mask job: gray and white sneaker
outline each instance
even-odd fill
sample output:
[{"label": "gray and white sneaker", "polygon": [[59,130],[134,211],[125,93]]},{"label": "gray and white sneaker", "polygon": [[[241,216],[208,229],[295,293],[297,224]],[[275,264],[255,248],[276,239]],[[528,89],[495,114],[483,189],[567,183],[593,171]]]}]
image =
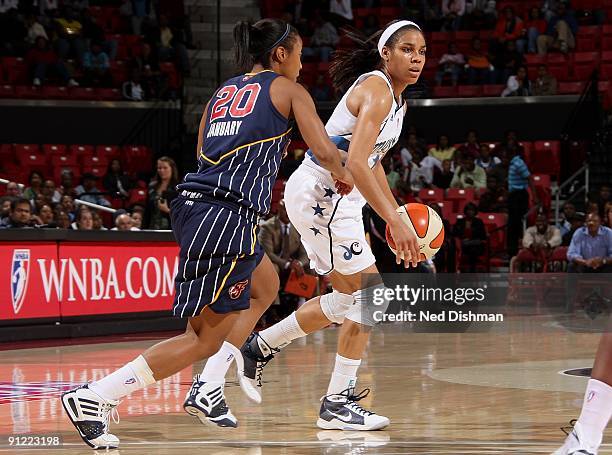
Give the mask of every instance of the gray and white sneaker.
[{"label": "gray and white sneaker", "polygon": [[354,388],[350,388],[338,394],[324,396],[321,400],[320,416],[316,423],[319,428],[331,430],[355,430],[359,431],[378,430],[383,428],[389,425],[390,421],[387,417],[378,415],[361,407],[357,402],[369,395],[370,389],[365,389],[357,395],[354,394]]},{"label": "gray and white sneaker", "polygon": [[585,441],[580,423],[578,423],[574,420],[571,420],[569,429],[566,427],[561,429],[568,435],[562,447],[553,453],[553,455],[597,455],[601,441],[595,445],[590,444]]},{"label": "gray and white sneaker", "polygon": [[109,433],[109,423],[111,416],[115,423],[119,423],[119,416],[116,408],[120,401],[109,401],[104,399],[90,389],[87,384],[77,388],[66,392],[61,395],[62,404],[68,416],[78,432],[80,436],[87,445],[94,449],[113,449],[119,447],[119,439],[114,435]]},{"label": "gray and white sneaker", "polygon": [[193,384],[187,394],[183,407],[187,413],[198,418],[203,424],[212,423],[221,427],[237,427],[238,423],[236,418],[228,407],[225,400],[224,393],[224,383],[204,382],[200,380],[200,374],[194,378]]},{"label": "gray and white sneaker", "polygon": [[262,399],[261,393],[262,383],[263,368],[274,358],[274,354],[280,352],[280,348],[274,348],[270,346],[261,338],[257,332],[253,332],[241,348],[242,358],[236,358],[238,370],[238,377],[241,388],[248,398],[257,403],[261,403]]}]

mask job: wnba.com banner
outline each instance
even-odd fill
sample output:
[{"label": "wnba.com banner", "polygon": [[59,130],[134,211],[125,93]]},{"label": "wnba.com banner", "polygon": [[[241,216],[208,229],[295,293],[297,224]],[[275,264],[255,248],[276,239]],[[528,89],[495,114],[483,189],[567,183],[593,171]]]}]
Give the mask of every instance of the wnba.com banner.
[{"label": "wnba.com banner", "polygon": [[0,280],[5,280],[4,285],[0,285],[0,320],[55,317],[170,310],[172,305],[174,290],[173,281],[178,265],[178,247],[172,243],[64,243],[3,243],[0,249]]}]

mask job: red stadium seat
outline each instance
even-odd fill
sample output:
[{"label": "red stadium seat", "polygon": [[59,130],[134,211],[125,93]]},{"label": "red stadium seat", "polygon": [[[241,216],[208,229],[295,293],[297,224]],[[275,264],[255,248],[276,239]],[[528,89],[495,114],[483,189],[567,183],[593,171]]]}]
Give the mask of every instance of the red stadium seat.
[{"label": "red stadium seat", "polygon": [[18,160],[22,155],[33,154],[40,154],[40,149],[39,145],[35,144],[15,144],[14,149]]},{"label": "red stadium seat", "polygon": [[439,87],[434,87],[433,92],[433,94],[435,98],[454,98],[458,96],[457,91],[457,87],[456,87],[437,86]]},{"label": "red stadium seat", "polygon": [[592,73],[599,65],[599,52],[578,52],[573,55],[573,65],[571,65],[573,69],[574,76],[574,80],[580,81],[584,81],[589,79]]},{"label": "red stadium seat", "polygon": [[97,155],[106,157],[107,161],[111,161],[113,159],[120,159],[121,154],[120,150],[118,146],[96,146],[95,150]]},{"label": "red stadium seat", "polygon": [[108,164],[107,158],[103,155],[99,156],[93,155],[83,155],[81,160],[81,164],[85,167],[99,167],[106,168]]},{"label": "red stadium seat", "polygon": [[585,82],[560,82],[558,87],[558,94],[581,94],[585,86]]},{"label": "red stadium seat", "polygon": [[466,203],[475,201],[475,192],[473,188],[462,189],[456,188],[449,188],[446,193],[446,200],[454,202],[454,213],[462,213],[462,210]]},{"label": "red stadium seat", "polygon": [[93,146],[89,145],[71,145],[69,148],[71,154],[77,156],[86,155],[84,154],[91,155],[95,152]]},{"label": "red stadium seat", "polygon": [[43,154],[47,156],[60,155],[65,155],[66,153],[66,146],[62,144],[43,144],[42,147]]},{"label": "red stadium seat", "polygon": [[149,173],[153,169],[152,156],[151,150],[145,146],[132,145],[123,147],[123,154],[126,158],[126,169],[130,174]]},{"label": "red stadium seat", "polygon": [[118,101],[123,99],[122,95],[120,90],[116,88],[98,88],[94,90],[96,99],[104,101]]},{"label": "red stadium seat", "polygon": [[48,167],[46,161],[45,156],[39,153],[25,153],[21,154],[18,154],[17,158],[24,172],[30,172],[35,171],[39,172],[44,175],[44,173],[48,171]]},{"label": "red stadium seat", "polygon": [[130,190],[130,194],[128,202],[128,206],[132,206],[136,204],[146,205],[147,199],[147,190],[142,188],[137,188]]},{"label": "red stadium seat", "polygon": [[70,97],[77,100],[95,100],[96,98],[94,89],[90,87],[74,87],[70,89]]},{"label": "red stadium seat", "polygon": [[458,219],[462,219],[464,216],[463,214],[459,213],[451,213],[447,218],[452,227],[453,226],[456,224],[456,223]]},{"label": "red stadium seat", "polygon": [[84,166],[83,169],[83,173],[90,173],[94,175],[99,178],[103,178],[105,174],[106,176],[107,167],[103,166]]},{"label": "red stadium seat", "polygon": [[558,80],[556,81],[564,81],[568,79],[569,77],[569,69],[568,65],[564,63],[565,64],[555,65],[550,65],[548,68],[548,72]]},{"label": "red stadium seat", "polygon": [[602,51],[601,56],[601,61],[604,62],[612,62],[612,50],[607,50],[609,51]]},{"label": "red stadium seat", "polygon": [[437,188],[433,189],[421,189],[418,194],[419,199],[425,204],[432,202],[438,202],[444,200],[444,192],[442,189]]},{"label": "red stadium seat", "polygon": [[532,174],[532,180],[534,184],[534,186],[538,187],[538,186],[546,188],[550,188],[551,184],[551,180],[550,175],[542,174]]},{"label": "red stadium seat", "polygon": [[15,91],[14,86],[6,84],[2,85],[0,85],[0,98],[15,98]]},{"label": "red stadium seat", "polygon": [[432,201],[431,204],[435,203],[439,206],[440,206],[442,213],[442,218],[448,220],[454,212],[453,211],[453,205],[452,201]]},{"label": "red stadium seat", "polygon": [[498,84],[491,85],[489,84],[483,86],[483,96],[488,97],[499,97],[503,91],[506,85]]},{"label": "red stadium seat", "polygon": [[612,80],[612,62],[608,62],[606,63],[602,63],[600,66],[600,70],[602,78],[605,79]]},{"label": "red stadium seat", "polygon": [[41,90],[37,87],[30,85],[24,86],[15,86],[15,98],[20,99],[39,99],[43,96]]},{"label": "red stadium seat", "polygon": [[482,87],[478,85],[462,85],[458,87],[458,94],[457,92],[458,97],[464,98],[473,97],[477,97],[481,96],[482,92]]},{"label": "red stadium seat", "polygon": [[75,157],[71,155],[55,155],[53,156],[52,156],[50,161],[52,166],[54,167],[77,166],[77,161]]},{"label": "red stadium seat", "polygon": [[5,81],[12,84],[22,84],[27,82],[28,76],[28,71],[27,67],[23,58],[17,57],[4,57],[2,60],[2,64]]},{"label": "red stadium seat", "polygon": [[503,213],[487,213],[483,212],[476,215],[482,220],[489,235],[489,242],[490,255],[504,251],[506,246],[505,227],[507,223],[507,214]]},{"label": "red stadium seat", "polygon": [[42,98],[49,99],[66,99],[70,97],[69,91],[68,91],[67,87],[61,86],[43,86],[41,89],[41,94]]}]

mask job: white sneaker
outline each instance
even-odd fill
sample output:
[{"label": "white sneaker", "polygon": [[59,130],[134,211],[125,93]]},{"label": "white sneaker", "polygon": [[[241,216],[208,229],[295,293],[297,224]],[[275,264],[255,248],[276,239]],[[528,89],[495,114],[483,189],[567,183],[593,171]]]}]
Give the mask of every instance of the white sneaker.
[{"label": "white sneaker", "polygon": [[590,444],[585,441],[580,423],[572,421],[570,424],[573,428],[567,437],[562,447],[555,451],[553,455],[597,455],[601,440],[595,445]]},{"label": "white sneaker", "polygon": [[221,427],[237,427],[238,423],[236,418],[228,407],[225,400],[224,393],[224,383],[206,382],[200,381],[200,375],[197,375],[194,379],[192,386],[188,392],[183,406],[184,410],[189,414],[197,417],[203,424],[212,423]]},{"label": "white sneaker", "polygon": [[38,78],[34,78],[33,81],[33,85],[39,87],[37,86],[41,86],[41,80]]},{"label": "white sneaker", "polygon": [[390,424],[390,420],[386,417],[378,415],[361,407],[357,402],[366,397],[371,390],[365,389],[357,395],[354,395],[354,389],[348,389],[339,394],[330,395],[322,397],[322,402],[320,410],[320,416],[316,423],[319,428],[330,430],[350,430],[365,431],[382,429]]},{"label": "white sneaker", "polygon": [[324,430],[317,433],[317,439],[322,442],[326,442],[333,446],[338,445],[347,445],[353,447],[381,447],[387,445],[390,440],[390,436],[385,432],[350,431],[332,430]]},{"label": "white sneaker", "polygon": [[69,78],[68,85],[70,87],[78,87],[79,85],[79,83],[75,80],[72,77],[70,80]]},{"label": "white sneaker", "polygon": [[119,439],[114,435],[109,433],[109,421],[112,416],[114,422],[119,424],[119,417],[116,407],[120,401],[107,401],[88,388],[87,384],[80,387],[62,394],[61,398],[62,404],[69,418],[79,433],[80,436],[86,444],[94,449],[113,449],[119,447]]}]

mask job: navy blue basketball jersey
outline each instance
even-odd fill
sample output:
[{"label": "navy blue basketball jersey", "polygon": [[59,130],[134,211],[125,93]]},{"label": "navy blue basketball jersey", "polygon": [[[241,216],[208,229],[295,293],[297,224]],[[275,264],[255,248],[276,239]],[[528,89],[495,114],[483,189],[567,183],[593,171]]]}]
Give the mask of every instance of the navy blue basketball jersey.
[{"label": "navy blue basketball jersey", "polygon": [[270,85],[279,75],[271,71],[264,71],[259,73],[242,75],[230,79],[223,84],[211,99],[206,115],[206,121],[198,161],[199,167],[197,173],[189,173],[177,188],[182,191],[192,191],[201,193],[216,199],[237,203],[261,214],[267,214],[270,208],[272,190],[282,157],[289,142],[289,131],[288,120],[274,107],[270,95]]}]

